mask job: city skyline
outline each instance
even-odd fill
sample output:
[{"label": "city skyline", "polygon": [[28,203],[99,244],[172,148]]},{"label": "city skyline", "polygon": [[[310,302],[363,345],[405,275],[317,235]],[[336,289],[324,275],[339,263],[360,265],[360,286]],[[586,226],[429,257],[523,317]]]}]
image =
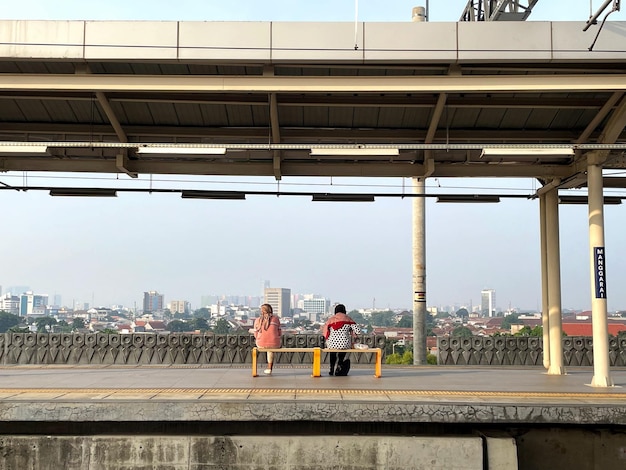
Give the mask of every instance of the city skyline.
[{"label": "city skyline", "polygon": [[[0,286],[0,310],[2,310],[2,299],[9,294],[20,298],[25,294],[32,294],[49,298],[48,306],[59,308],[81,310],[86,310],[90,308],[122,308],[138,312],[145,311],[146,297],[159,297],[163,309],[169,309],[171,303],[183,303],[193,311],[219,304],[226,305],[240,305],[252,308],[258,308],[262,303],[267,302],[267,298],[262,295],[256,295],[252,293],[226,294],[202,294],[199,301],[174,295],[169,295],[164,292],[153,290],[142,292],[140,300],[134,301],[130,304],[119,302],[115,302],[107,304],[73,298],[69,302],[60,300],[65,297],[58,293],[51,295],[45,292],[39,292],[29,288],[23,291],[16,290],[16,286]],[[516,305],[500,305],[492,300],[496,298],[496,289],[483,289],[478,294],[478,301],[471,300],[467,302],[445,302],[437,304],[428,304],[427,309],[431,312],[434,308],[439,312],[445,312],[454,313],[460,309],[466,309],[470,312],[485,314],[486,292],[488,305],[492,306],[491,313],[484,316],[495,316],[509,311],[528,312],[541,312],[541,305],[535,308]],[[346,302],[339,300],[335,300],[318,293],[310,293],[294,292],[290,294],[291,309],[298,308],[297,302],[307,298],[323,299],[330,305]],[[362,304],[347,306],[348,310],[381,311],[389,310],[398,311],[404,310],[411,311],[412,306],[384,306],[376,305],[374,298],[373,303],[368,305]],[[590,309],[575,307],[563,307],[562,311],[584,311]],[[290,291],[289,288],[271,288],[275,291],[282,290]],[[619,312],[625,309],[609,309],[609,312]]]}]

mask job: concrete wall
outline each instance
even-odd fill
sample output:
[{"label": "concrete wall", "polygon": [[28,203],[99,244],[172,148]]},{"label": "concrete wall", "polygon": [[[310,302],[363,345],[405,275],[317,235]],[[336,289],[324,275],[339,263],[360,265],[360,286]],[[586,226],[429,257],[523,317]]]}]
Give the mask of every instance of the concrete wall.
[{"label": "concrete wall", "polygon": [[[81,470],[143,469],[160,470],[243,469],[303,470],[325,468],[371,470],[413,469],[418,468],[439,469],[484,470],[483,441],[478,437],[337,436],[277,436],[242,435],[238,436],[5,436],[0,438],[0,469],[22,469],[39,470],[50,469]],[[509,439],[504,442],[505,450],[497,449],[501,456],[515,455],[514,441]],[[509,466],[487,467],[514,470],[516,466],[509,458],[503,462]]]},{"label": "concrete wall", "polygon": [[[6,365],[14,364],[25,365],[45,364],[84,365],[114,364],[125,365],[195,364],[239,364],[251,362],[251,350],[255,346],[254,337],[248,334],[232,335],[177,333],[166,334],[162,333],[109,334],[57,333],[0,333],[0,363]],[[317,334],[304,335],[283,335],[281,344],[285,347],[296,347],[311,348],[324,346],[324,337]],[[312,364],[312,353],[278,353],[276,361],[280,364]],[[384,335],[361,335],[359,341],[373,348],[378,346],[384,350],[385,340]],[[353,363],[373,364],[375,360],[375,353],[353,355]],[[322,360],[327,360],[324,353]]]},{"label": "concrete wall", "polygon": [[[541,337],[520,336],[480,337],[476,336],[468,338],[449,336],[437,337],[438,355],[438,365],[489,365],[500,366],[504,365],[537,366],[543,366],[543,342]],[[562,341],[563,345],[563,358],[565,366],[593,366],[593,342],[591,337],[564,337]],[[609,343],[610,366],[626,366],[626,339],[610,338]]]}]

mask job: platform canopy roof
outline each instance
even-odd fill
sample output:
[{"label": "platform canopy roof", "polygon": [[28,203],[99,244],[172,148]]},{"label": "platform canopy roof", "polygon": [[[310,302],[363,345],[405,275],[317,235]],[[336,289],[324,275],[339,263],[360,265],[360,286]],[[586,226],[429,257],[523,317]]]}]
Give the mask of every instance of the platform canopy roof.
[{"label": "platform canopy roof", "polygon": [[[231,175],[271,175],[277,179],[292,176],[437,177],[529,177],[561,187],[582,187],[590,160],[610,169],[625,169],[626,81],[626,23],[607,23],[592,51],[588,50],[596,32],[583,32],[584,23],[532,22],[387,23],[157,22],[0,21],[0,172],[19,171],[123,173],[131,177],[143,174]],[[622,180],[614,178],[612,184],[621,188]]]}]

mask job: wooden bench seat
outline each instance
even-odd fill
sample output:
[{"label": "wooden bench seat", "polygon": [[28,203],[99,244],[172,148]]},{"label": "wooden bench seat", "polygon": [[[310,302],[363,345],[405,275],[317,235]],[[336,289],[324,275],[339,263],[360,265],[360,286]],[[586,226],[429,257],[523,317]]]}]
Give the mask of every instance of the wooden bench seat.
[{"label": "wooden bench seat", "polygon": [[312,373],[312,377],[321,377],[321,360],[322,352],[328,353],[332,352],[359,353],[371,353],[376,354],[375,369],[374,377],[380,378],[382,374],[382,350],[379,348],[357,349],[336,349],[313,347],[315,348],[300,348],[296,347],[276,348],[260,348],[254,347],[252,350],[252,376],[257,378],[257,356],[259,352],[272,352],[277,353],[290,352],[313,353]]}]

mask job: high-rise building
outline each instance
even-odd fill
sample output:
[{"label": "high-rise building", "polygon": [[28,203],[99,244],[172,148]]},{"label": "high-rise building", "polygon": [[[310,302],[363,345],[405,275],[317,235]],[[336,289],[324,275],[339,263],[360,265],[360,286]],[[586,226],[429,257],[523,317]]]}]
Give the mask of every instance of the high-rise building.
[{"label": "high-rise building", "polygon": [[481,311],[482,315],[487,317],[491,317],[495,316],[496,312],[496,300],[495,298],[496,294],[494,289],[483,289],[481,292]]},{"label": "high-rise building", "polygon": [[291,317],[291,293],[290,289],[280,288],[265,288],[264,295],[265,303],[271,304],[274,314],[280,317]]},{"label": "high-rise building", "polygon": [[191,314],[191,306],[190,302],[182,300],[172,300],[168,305],[169,310],[173,314],[177,313],[184,314]]},{"label": "high-rise building", "polygon": [[302,308],[305,312],[310,314],[312,313],[322,315],[328,312],[330,304],[330,300],[316,296],[312,298],[306,298],[302,300]]},{"label": "high-rise building", "polygon": [[31,291],[29,291],[20,296],[19,316],[36,315],[45,315],[46,311],[46,306],[48,303],[48,295],[39,295],[35,294]]},{"label": "high-rise building", "polygon": [[143,313],[150,312],[154,313],[157,312],[162,312],[164,308],[164,296],[156,291],[148,291],[144,293],[143,306]]},{"label": "high-rise building", "polygon": [[4,311],[10,313],[14,315],[19,315],[20,300],[21,299],[17,296],[12,295],[8,293],[1,297],[0,298],[0,311]]}]

